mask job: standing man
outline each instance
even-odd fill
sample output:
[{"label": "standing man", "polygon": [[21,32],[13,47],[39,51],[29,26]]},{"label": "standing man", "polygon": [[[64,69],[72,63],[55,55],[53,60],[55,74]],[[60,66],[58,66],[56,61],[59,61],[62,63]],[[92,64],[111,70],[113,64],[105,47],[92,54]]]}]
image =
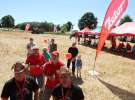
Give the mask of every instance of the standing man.
[{"label": "standing man", "polygon": [[27,45],[27,49],[28,53],[27,51],[27,56],[30,56],[32,53],[32,49],[34,45],[35,47],[34,41],[33,43],[34,39],[32,37],[31,39],[30,37],[29,42]]},{"label": "standing man", "polygon": [[26,63],[29,67],[29,72],[30,76],[32,76],[37,82],[40,88],[42,88],[43,84],[43,69],[42,65],[46,64],[44,63],[46,62],[44,57],[42,53],[39,52],[39,48],[36,46],[35,46],[31,49],[33,50],[33,54],[27,57],[26,62]]},{"label": "standing man", "polygon": [[[1,95],[1,99],[4,100],[8,100],[10,97],[10,100],[39,100],[39,90],[38,86],[34,80],[33,78],[29,77],[26,76],[25,71],[25,64],[21,62],[16,62],[12,67],[12,68],[14,71],[14,77],[10,79],[10,80],[6,82],[3,88]],[[33,98],[32,94],[34,93],[34,99],[31,98]]]},{"label": "standing man", "polygon": [[67,64],[67,68],[69,69],[70,68],[70,64],[72,60],[72,74],[74,77],[75,73],[75,67],[76,57],[78,54],[78,48],[76,47],[76,43],[74,43],[71,45],[73,46],[68,49],[68,53],[71,53],[72,54],[72,58],[70,59],[68,59]]},{"label": "standing man", "polygon": [[65,68],[63,66],[60,70],[60,84],[56,86],[53,90],[52,94],[53,98],[53,100],[84,100],[84,95],[82,89],[79,87],[74,85],[71,80],[71,77],[70,72]]},{"label": "standing man", "polygon": [[52,52],[57,50],[57,44],[56,44],[54,39],[51,39],[51,43],[49,47],[50,47],[49,50],[50,53],[52,53]]},{"label": "standing man", "polygon": [[59,82],[59,73],[58,75],[59,70],[63,65],[64,67],[63,61],[62,63],[59,59],[59,52],[58,51],[54,51],[53,53],[52,51],[52,55],[51,60],[46,63],[44,67],[44,73],[46,77],[46,79],[44,83],[45,83],[44,98],[44,100],[50,100],[51,94],[54,88]]}]

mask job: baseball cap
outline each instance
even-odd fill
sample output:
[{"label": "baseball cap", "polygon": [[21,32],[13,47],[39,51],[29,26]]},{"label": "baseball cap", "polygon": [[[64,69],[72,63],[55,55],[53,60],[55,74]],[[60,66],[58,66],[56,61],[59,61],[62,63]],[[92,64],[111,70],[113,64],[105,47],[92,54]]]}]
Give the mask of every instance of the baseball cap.
[{"label": "baseball cap", "polygon": [[14,64],[13,65],[11,69],[15,70],[14,71],[14,73],[20,73],[24,71],[25,69],[25,64],[22,62],[19,61]]},{"label": "baseball cap", "polygon": [[52,57],[58,57],[59,56],[59,52],[57,50],[52,52]]},{"label": "baseball cap", "polygon": [[34,46],[33,45],[32,50],[39,50],[39,47],[38,46]]}]

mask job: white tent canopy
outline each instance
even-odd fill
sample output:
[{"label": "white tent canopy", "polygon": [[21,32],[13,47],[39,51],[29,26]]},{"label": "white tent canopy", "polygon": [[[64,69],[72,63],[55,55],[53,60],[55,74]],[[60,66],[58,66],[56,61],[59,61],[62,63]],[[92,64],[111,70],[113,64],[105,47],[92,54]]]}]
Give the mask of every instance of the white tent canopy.
[{"label": "white tent canopy", "polygon": [[135,22],[127,22],[113,29],[112,30],[110,34],[112,36],[135,36]]}]

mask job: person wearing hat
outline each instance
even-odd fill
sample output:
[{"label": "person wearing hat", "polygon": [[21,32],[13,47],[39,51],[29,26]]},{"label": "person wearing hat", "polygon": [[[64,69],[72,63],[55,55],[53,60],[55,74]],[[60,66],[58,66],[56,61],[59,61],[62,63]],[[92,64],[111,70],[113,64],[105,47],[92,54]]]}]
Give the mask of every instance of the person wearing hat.
[{"label": "person wearing hat", "polygon": [[56,86],[53,90],[52,94],[53,100],[84,100],[84,96],[83,92],[81,88],[73,84],[71,80],[71,75],[68,69],[64,67],[62,67],[59,72],[60,76],[60,84]]},{"label": "person wearing hat", "polygon": [[15,63],[12,67],[12,68],[14,72],[14,77],[10,79],[10,80],[6,82],[3,88],[1,95],[1,99],[4,100],[8,100],[9,97],[10,99],[11,100],[33,100],[32,98],[33,98],[32,94],[34,93],[34,100],[40,100],[39,99],[39,88],[37,84],[34,80],[33,78],[26,76],[25,71],[25,64],[19,61]]},{"label": "person wearing hat", "polygon": [[42,53],[39,52],[39,47],[37,46],[35,46],[31,49],[33,50],[33,54],[31,54],[31,55],[27,57],[26,62],[26,63],[29,67],[29,75],[32,76],[36,81],[37,79],[37,82],[40,88],[42,88],[43,84],[43,70],[42,66],[46,63],[45,59]]},{"label": "person wearing hat", "polygon": [[63,62],[59,60],[59,52],[57,51],[53,51],[55,52],[52,52],[50,61],[47,62],[44,67],[43,71],[46,77],[45,79],[46,79],[44,83],[45,83],[44,87],[45,85],[44,94],[44,99],[42,100],[50,100],[51,94],[53,89],[59,82],[59,76],[58,72],[61,67],[64,66]]},{"label": "person wearing hat", "polygon": [[34,45],[35,47],[35,43],[33,42],[34,40],[35,39],[31,38],[30,37],[29,42],[26,47],[27,47],[27,52],[28,50],[27,55],[28,56],[30,56],[32,53],[32,49]]}]

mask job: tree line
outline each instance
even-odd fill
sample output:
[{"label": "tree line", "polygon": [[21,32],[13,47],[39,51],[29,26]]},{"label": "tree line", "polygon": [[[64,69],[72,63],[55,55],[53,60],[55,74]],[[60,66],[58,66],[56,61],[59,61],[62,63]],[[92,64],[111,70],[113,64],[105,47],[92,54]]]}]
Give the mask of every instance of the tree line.
[{"label": "tree line", "polygon": [[[15,24],[15,20],[11,15],[7,15],[3,17],[2,17],[0,21],[0,27],[3,28],[17,28],[21,30],[25,30],[25,26],[26,24],[30,24],[31,27],[30,28],[31,31],[36,33],[40,32],[38,33],[49,32],[53,32],[54,28],[54,26],[57,27],[57,31],[62,32],[60,33],[64,33],[70,31],[73,27],[73,25],[71,21],[69,21],[66,23],[62,25],[56,25],[53,23],[45,21],[46,22],[26,22],[20,23],[16,25]],[[88,27],[92,30],[96,28],[98,23],[98,20],[96,16],[91,12],[87,12],[85,13],[84,13],[82,17],[78,20],[78,26],[80,30],[81,30],[86,27]],[[133,21],[132,18],[131,19],[129,15],[127,15],[122,18],[121,19],[119,23],[119,25],[120,25],[126,22],[131,22]]]}]

